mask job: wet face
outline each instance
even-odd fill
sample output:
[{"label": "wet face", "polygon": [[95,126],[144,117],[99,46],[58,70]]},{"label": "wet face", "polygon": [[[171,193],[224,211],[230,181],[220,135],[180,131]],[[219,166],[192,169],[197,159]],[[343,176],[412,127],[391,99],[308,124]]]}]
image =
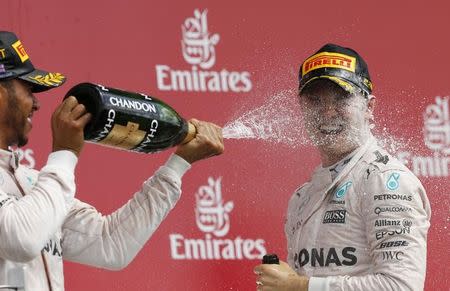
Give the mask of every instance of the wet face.
[{"label": "wet face", "polygon": [[16,145],[20,147],[28,143],[28,135],[32,128],[32,119],[33,113],[39,109],[39,103],[32,93],[31,88],[26,82],[14,79],[6,83],[2,82],[0,86],[0,128],[1,132],[0,137],[1,147],[6,150],[8,146]]},{"label": "wet face", "polygon": [[366,98],[359,94],[350,94],[332,81],[324,79],[320,79],[308,84],[306,88],[302,90],[300,97],[300,102],[304,118],[305,126],[309,136],[314,145],[326,152],[335,153],[342,153],[351,151],[363,143],[369,134],[369,120],[371,116],[371,110]]}]

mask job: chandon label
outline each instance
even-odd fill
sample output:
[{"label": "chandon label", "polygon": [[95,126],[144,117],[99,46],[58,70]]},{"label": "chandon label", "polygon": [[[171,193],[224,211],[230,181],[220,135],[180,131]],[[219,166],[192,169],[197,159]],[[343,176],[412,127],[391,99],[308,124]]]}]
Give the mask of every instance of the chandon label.
[{"label": "chandon label", "polygon": [[110,97],[109,102],[114,106],[119,107],[141,111],[148,112],[157,113],[156,106],[153,104],[137,101],[139,100],[133,100],[125,98],[115,97]]}]

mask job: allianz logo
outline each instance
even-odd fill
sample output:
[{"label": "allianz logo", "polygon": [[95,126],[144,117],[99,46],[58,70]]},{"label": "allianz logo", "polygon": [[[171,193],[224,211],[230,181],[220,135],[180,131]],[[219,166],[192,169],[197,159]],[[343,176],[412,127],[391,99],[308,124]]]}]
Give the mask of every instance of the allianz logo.
[{"label": "allianz logo", "polygon": [[217,178],[209,177],[207,185],[200,186],[195,195],[196,200],[195,213],[196,224],[199,230],[203,233],[202,237],[187,238],[184,234],[175,233],[169,235],[171,254],[172,259],[181,260],[226,260],[261,259],[266,252],[265,243],[264,239],[259,238],[255,239],[247,239],[240,236],[231,238],[227,236],[231,226],[230,214],[234,207],[233,201],[229,201],[225,202],[222,197],[222,177]]}]

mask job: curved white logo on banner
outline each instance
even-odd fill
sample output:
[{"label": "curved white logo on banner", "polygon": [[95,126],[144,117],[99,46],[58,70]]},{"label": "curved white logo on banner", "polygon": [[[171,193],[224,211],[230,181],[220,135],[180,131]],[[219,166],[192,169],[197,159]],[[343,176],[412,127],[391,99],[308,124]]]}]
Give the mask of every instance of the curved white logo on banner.
[{"label": "curved white logo on banner", "polygon": [[172,259],[183,260],[226,260],[261,259],[266,252],[264,240],[260,238],[256,239],[246,239],[239,236],[231,238],[226,236],[230,229],[230,214],[234,207],[234,203],[231,201],[224,203],[222,196],[222,177],[215,179],[209,176],[207,185],[200,186],[196,194],[196,198],[195,217],[197,226],[204,236],[202,237],[187,238],[182,234],[169,234],[171,254]]},{"label": "curved white logo on banner", "polygon": [[443,97],[437,96],[434,103],[427,106],[423,115],[424,117],[424,126],[423,130],[424,134],[424,144],[433,152],[433,156],[416,156],[408,152],[402,152],[398,153],[398,157],[403,163],[411,168],[415,175],[427,177],[445,177],[449,176],[450,155],[450,128],[449,105],[449,97]]},{"label": "curved white logo on banner", "polygon": [[201,12],[198,10],[194,10],[194,17],[187,18],[182,26],[182,50],[183,56],[186,62],[192,65],[198,65],[203,69],[209,69],[214,65],[216,57],[215,52],[215,46],[219,42],[220,37],[217,33],[210,36],[207,23],[207,10]]},{"label": "curved white logo on banner", "polygon": [[210,177],[207,186],[201,186],[196,194],[196,221],[197,225],[202,232],[211,233],[219,237],[223,237],[228,233],[230,226],[229,214],[235,205],[230,201],[224,204],[222,199],[221,186],[221,176],[216,180]]},{"label": "curved white logo on banner", "polygon": [[218,33],[211,33],[208,28],[207,10],[202,11],[195,9],[193,17],[188,17],[181,26],[182,35],[181,44],[183,58],[192,67],[188,70],[173,69],[168,65],[155,65],[158,90],[166,91],[205,92],[248,92],[253,88],[249,71],[233,71],[223,68],[219,70],[209,70],[216,64],[216,45],[219,43],[220,37]]}]

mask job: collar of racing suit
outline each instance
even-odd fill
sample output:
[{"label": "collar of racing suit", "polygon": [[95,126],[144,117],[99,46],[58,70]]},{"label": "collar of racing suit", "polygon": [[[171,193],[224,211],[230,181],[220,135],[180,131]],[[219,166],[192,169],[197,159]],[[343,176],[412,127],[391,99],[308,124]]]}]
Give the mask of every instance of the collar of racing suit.
[{"label": "collar of racing suit", "polygon": [[[323,168],[321,164],[317,167],[313,174],[313,179],[317,178],[321,181],[324,181],[328,186],[325,190],[325,194],[337,184],[356,164],[372,145],[376,144],[377,142],[374,136],[370,135],[366,142],[361,146],[351,153],[350,155],[353,155],[350,160],[346,162],[345,167],[342,167],[336,175],[332,175],[330,171],[329,167]],[[348,159],[348,155],[343,160]],[[332,167],[337,164],[335,164],[330,167]],[[339,164],[342,160],[338,162]]]},{"label": "collar of racing suit", "polygon": [[17,169],[19,165],[19,155],[16,151],[12,151],[0,149],[0,167],[10,171],[13,171]]},{"label": "collar of racing suit", "polygon": [[337,177],[337,176],[345,167],[358,150],[360,148],[358,147],[350,153],[340,160],[332,165],[328,167],[324,167],[324,169],[328,169],[330,173],[333,180]]}]

